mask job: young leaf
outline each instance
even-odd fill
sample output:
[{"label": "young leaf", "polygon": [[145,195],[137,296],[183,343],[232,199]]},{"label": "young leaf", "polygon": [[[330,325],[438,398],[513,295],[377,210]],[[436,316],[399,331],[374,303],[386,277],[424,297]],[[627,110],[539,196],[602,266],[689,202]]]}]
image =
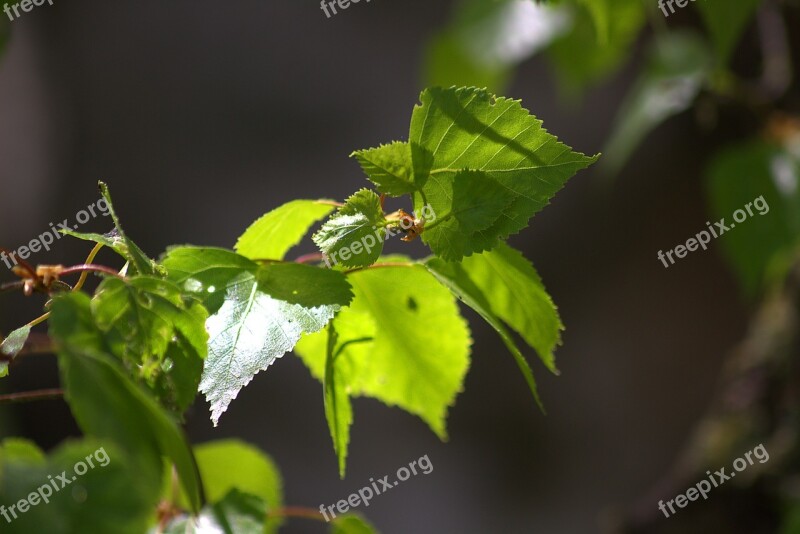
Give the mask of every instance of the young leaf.
[{"label": "young leaf", "polygon": [[[163,261],[171,279],[189,291],[194,291],[212,313],[206,324],[209,335],[208,357],[200,386],[212,408],[212,420],[216,425],[222,413],[259,371],[265,370],[278,358],[292,349],[302,334],[321,330],[341,306],[346,306],[352,297],[349,284],[342,273],[299,264],[263,267],[237,254],[219,249],[183,247],[170,250]],[[280,283],[272,283],[276,276]]]},{"label": "young leaf", "polygon": [[12,360],[21,352],[30,334],[31,328],[27,325],[13,331],[4,339],[0,343],[0,354],[4,357],[0,362],[0,378],[4,377],[8,375],[8,363]]},{"label": "young leaf", "polygon": [[[447,411],[460,391],[469,363],[470,334],[466,322],[460,316],[452,295],[423,267],[410,264],[406,267],[380,267],[351,273],[349,279],[356,295],[351,305],[339,313],[334,323],[339,338],[334,370],[352,396],[362,395],[378,399],[391,406],[397,406],[422,418],[440,438],[446,439],[445,420]],[[318,379],[324,380],[328,339],[324,332],[303,338],[295,350]],[[346,420],[349,415],[340,412],[339,420]],[[338,450],[339,458],[346,454],[346,450]]]},{"label": "young leaf", "polygon": [[119,219],[114,208],[108,187],[103,181],[98,183],[101,195],[105,201],[119,237],[126,245],[125,250],[127,259],[138,274],[145,275],[159,275],[163,274],[156,263],[151,259],[145,255],[143,251],[130,239],[127,236],[123,230]]},{"label": "young leaf", "polygon": [[266,214],[253,223],[238,240],[235,249],[239,254],[250,259],[269,259],[282,260],[290,249],[299,243],[302,238],[307,234],[312,225],[326,216],[334,209],[332,201],[296,200],[283,205]]},{"label": "young leaf", "polygon": [[[426,200],[438,218],[422,233],[422,238],[436,254],[447,260],[457,261],[465,256],[488,249],[503,239],[527,226],[529,219],[546,205],[554,194],[578,171],[594,163],[596,159],[574,152],[542,128],[542,123],[521,106],[519,101],[496,97],[486,91],[473,88],[449,89],[432,88],[423,92],[412,116],[410,138],[415,180],[422,192],[415,194],[415,207],[419,212]],[[475,224],[471,227],[465,224],[471,210],[475,211]],[[451,227],[444,223],[457,218],[460,223]],[[479,193],[484,206],[474,197]]]},{"label": "young leaf", "polygon": [[[130,380],[119,367],[113,357],[71,344],[68,340],[59,339],[58,355],[66,399],[78,423],[86,434],[100,439],[114,442],[135,460],[137,473],[142,482],[152,489],[160,486],[163,471],[162,456],[169,457],[174,464],[183,488],[193,511],[199,511],[202,499],[202,490],[197,468],[187,442],[175,423],[149,395]],[[75,305],[75,300],[59,297],[53,303],[53,316],[60,315],[58,308]]]},{"label": "young leaf", "polygon": [[120,236],[116,228],[106,234],[88,233],[82,233],[67,229],[58,230],[63,234],[78,239],[98,243],[103,245],[113,250],[127,261],[129,261],[131,256],[126,240]]},{"label": "young leaf", "polygon": [[412,174],[411,152],[407,143],[395,142],[390,144],[371,149],[356,151],[350,156],[356,158],[367,176],[376,186],[379,192],[392,196],[399,196],[414,192],[416,188]]},{"label": "young leaf", "polygon": [[331,217],[313,237],[314,241],[326,255],[329,264],[353,267],[361,267],[370,265],[376,261],[382,252],[384,237],[384,227],[386,222],[379,196],[370,190],[362,189],[350,197],[335,215]]}]

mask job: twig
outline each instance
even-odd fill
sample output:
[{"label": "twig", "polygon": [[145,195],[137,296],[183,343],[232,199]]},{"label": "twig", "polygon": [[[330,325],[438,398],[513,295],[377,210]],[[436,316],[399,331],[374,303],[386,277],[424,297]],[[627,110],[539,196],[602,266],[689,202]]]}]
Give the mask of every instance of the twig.
[{"label": "twig", "polygon": [[319,262],[323,261],[324,257],[323,253],[308,253],[310,254],[301,255],[293,261],[296,263],[308,263]]},{"label": "twig", "polygon": [[22,403],[46,400],[53,400],[62,398],[64,394],[64,391],[60,389],[46,389],[43,390],[0,395],[0,404],[7,404]]},{"label": "twig", "polygon": [[99,272],[122,279],[124,278],[119,272],[107,266],[91,264],[83,264],[69,267],[64,269],[59,272],[59,276],[69,275],[74,273],[81,272],[82,276],[88,272]]},{"label": "twig", "polygon": [[298,518],[326,522],[325,520],[318,511],[310,508],[300,507],[284,507],[269,512],[269,517],[280,518]]}]

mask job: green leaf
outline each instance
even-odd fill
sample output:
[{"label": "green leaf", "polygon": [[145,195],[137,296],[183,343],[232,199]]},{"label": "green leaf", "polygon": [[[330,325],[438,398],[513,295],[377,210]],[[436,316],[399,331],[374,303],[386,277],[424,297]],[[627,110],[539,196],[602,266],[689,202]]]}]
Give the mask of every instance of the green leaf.
[{"label": "green leaf", "polygon": [[324,387],[324,403],[325,413],[332,439],[335,452],[339,461],[340,478],[344,478],[346,470],[346,461],[350,437],[350,428],[353,422],[353,416],[352,407],[346,385],[336,370],[335,360],[346,346],[337,346],[338,337],[334,325],[329,325],[324,377],[323,381]]},{"label": "green leaf", "polygon": [[395,142],[390,144],[371,149],[356,151],[350,156],[356,158],[367,176],[376,186],[379,192],[392,196],[399,196],[410,193],[416,190],[416,186],[413,181],[411,155],[410,149],[407,143]]},{"label": "green leaf", "polygon": [[[175,423],[148,394],[129,379],[110,356],[101,354],[87,348],[72,345],[68,339],[57,339],[59,360],[66,399],[76,420],[86,434],[102,440],[111,440],[136,460],[136,468],[140,481],[151,491],[158,493],[162,478],[162,455],[170,458],[174,464],[193,511],[199,510],[202,490],[194,459],[185,438]],[[60,315],[62,308],[77,305],[75,300],[59,297],[53,301],[53,317]],[[50,332],[55,336],[57,329]]]},{"label": "green leaf", "polygon": [[67,229],[62,229],[58,231],[63,234],[78,239],[98,243],[103,245],[113,250],[122,257],[129,261],[131,256],[128,247],[124,238],[120,236],[117,230],[115,229],[105,234],[89,233],[82,233]]},{"label": "green leaf", "polygon": [[725,0],[704,0],[696,3],[713,40],[719,61],[723,65],[727,63],[738,42],[761,2],[761,0],[739,0],[732,2]]},{"label": "green leaf", "polygon": [[[515,192],[481,172],[465,170],[459,172],[452,176],[439,175],[430,177],[425,188],[427,201],[434,216],[429,219],[429,223],[423,233],[423,239],[435,253],[447,258],[457,259],[476,251],[493,246],[494,242],[491,237],[494,233],[492,227],[499,219],[504,210],[510,209],[517,197]],[[443,214],[438,222],[439,214]]]},{"label": "green leaf", "polygon": [[465,259],[462,265],[473,281],[490,300],[492,312],[520,335],[530,347],[536,350],[540,358],[547,368],[557,374],[553,351],[561,343],[560,332],[564,328],[552,299],[546,291],[538,274],[531,263],[518,251],[505,244],[501,244],[491,251]]},{"label": "green leaf", "polygon": [[229,439],[210,442],[195,446],[195,455],[209,502],[214,503],[222,499],[233,489],[256,496],[263,500],[270,509],[281,508],[283,499],[282,480],[279,470],[271,458],[254,446],[235,439]]},{"label": "green leaf", "polygon": [[544,411],[532,370],[503,323],[491,310],[491,305],[482,291],[474,283],[460,264],[456,263],[449,263],[437,258],[433,258],[427,262],[428,267],[446,287],[450,289],[453,294],[474,310],[495,329],[514,358],[527,383],[530,390],[540,408]]},{"label": "green leaf", "polygon": [[[800,153],[780,146],[758,141],[754,141],[729,148],[718,154],[713,160],[707,173],[712,211],[715,220],[725,219],[724,225],[732,227],[719,237],[719,241],[738,276],[745,294],[753,298],[761,291],[784,279],[800,246]],[[737,210],[742,210],[738,215],[741,222],[734,221]],[[715,231],[721,230],[714,225]]]},{"label": "green leaf", "polygon": [[[269,511],[281,508],[283,501],[282,479],[278,468],[268,456],[255,447],[240,441],[231,439],[211,442],[194,447],[195,455],[208,502],[215,505],[225,500],[234,492],[248,495],[258,500],[262,516]],[[281,517],[267,518],[266,523],[262,520],[260,534],[275,533],[283,521]],[[182,496],[181,506],[185,506],[185,496]],[[171,499],[171,490],[164,496]]]},{"label": "green leaf", "polygon": [[222,413],[259,371],[265,370],[278,358],[292,349],[302,334],[321,330],[340,307],[347,305],[352,297],[349,284],[342,273],[299,264],[274,265],[263,267],[235,253],[218,249],[184,247],[170,250],[163,261],[171,279],[186,290],[195,292],[213,314],[206,323],[209,339],[209,352],[200,388],[212,406],[212,419],[216,426]]},{"label": "green leaf", "polygon": [[517,251],[502,243],[491,251],[465,259],[462,263],[448,263],[434,257],[425,263],[435,276],[459,298],[476,311],[496,330],[515,359],[537,403],[541,406],[532,371],[505,327],[506,324],[516,331],[539,355],[544,364],[553,372],[557,373],[552,352],[560,341],[560,332],[563,327],[554,304],[545,290],[533,266]]},{"label": "green leaf", "polygon": [[[206,507],[197,517],[182,516],[172,521],[164,530],[165,534],[264,534],[265,507],[264,502],[256,496],[247,494],[234,489],[229,492],[224,498],[210,506]],[[152,530],[152,534],[160,534],[161,530]]]},{"label": "green leaf", "polygon": [[[152,388],[160,402],[166,407],[178,414],[183,414],[192,404],[197,396],[204,365],[204,357],[200,355],[182,333],[177,332],[173,341],[168,348]],[[205,310],[200,306],[196,307],[201,310],[205,317]]]},{"label": "green leaf", "polygon": [[433,37],[427,46],[424,61],[424,78],[427,86],[438,86],[442,87],[459,86],[468,86],[485,87],[493,91],[502,92],[509,84],[513,76],[513,69],[499,64],[487,65],[479,64],[453,32],[444,32]]},{"label": "green leaf", "polygon": [[341,272],[302,264],[288,263],[286,264],[273,264],[260,267],[258,271],[259,290],[264,292],[276,299],[308,307],[314,307],[322,305],[342,305],[352,299],[352,289]]},{"label": "green leaf", "polygon": [[686,31],[673,31],[658,37],[651,50],[647,66],[618,113],[614,130],[605,150],[604,166],[612,173],[619,171],[636,147],[651,130],[668,119],[689,109],[700,92],[710,73],[711,57],[704,41],[696,34]]},{"label": "green leaf", "polygon": [[[573,28],[555,41],[548,51],[549,58],[554,65],[561,84],[566,91],[577,94],[587,86],[612,74],[624,61],[629,55],[631,49],[645,22],[645,7],[643,2],[636,0],[581,0],[581,4],[573,7]],[[606,16],[601,13],[614,14]]]},{"label": "green leaf", "polygon": [[[0,517],[3,532],[9,534],[45,533],[50,534],[71,534],[77,532],[112,532],[122,534],[138,534],[146,530],[157,502],[158,493],[149,493],[134,465],[123,451],[105,442],[84,441],[67,443],[47,458],[33,444],[15,440],[8,440],[0,444],[0,501],[9,520]],[[18,503],[23,499],[35,504],[21,514]],[[84,474],[76,473],[76,467],[80,464],[87,469]]]},{"label": "green leaf", "polygon": [[151,383],[160,372],[164,357],[173,340],[178,336],[183,341],[179,346],[190,350],[188,357],[201,361],[206,357],[208,336],[205,330],[206,310],[196,301],[184,301],[180,288],[172,282],[151,277],[141,276],[128,279],[108,278],[101,283],[91,304],[92,314],[97,325],[104,333],[106,342],[113,353],[139,366],[141,376]]},{"label": "green leaf", "polygon": [[0,378],[4,377],[8,375],[8,364],[22,351],[32,329],[27,325],[13,331],[4,339],[0,343],[0,354],[4,357],[0,362]]},{"label": "green leaf", "polygon": [[42,451],[37,447],[35,443],[29,440],[20,438],[8,438],[0,442],[0,481],[1,483],[3,479],[3,464],[13,460],[22,461],[37,465],[42,465],[46,463],[46,457]]},{"label": "green leaf", "polygon": [[486,87],[494,91],[502,91],[512,76],[515,67],[548,45],[570,27],[568,13],[563,7],[523,0],[467,0],[456,3],[455,13],[448,27],[431,41],[426,51],[425,66],[427,86],[467,86]]},{"label": "green leaf", "polygon": [[326,256],[326,262],[330,265],[341,265],[351,267],[361,267],[370,265],[376,261],[382,252],[386,222],[379,196],[370,190],[362,189],[347,199],[345,203],[321,228],[312,238]]},{"label": "green leaf", "polygon": [[239,239],[234,249],[241,255],[251,259],[269,259],[282,260],[290,249],[299,243],[302,238],[307,234],[312,225],[326,216],[334,209],[332,201],[294,200],[266,214],[253,223]]},{"label": "green leaf", "polygon": [[[574,152],[542,128],[542,123],[521,106],[519,101],[496,97],[486,91],[473,88],[449,89],[434,88],[422,92],[420,105],[413,111],[410,134],[415,181],[421,189],[421,194],[415,194],[415,206],[419,212],[426,200],[438,219],[426,227],[422,237],[435,253],[445,259],[456,261],[475,252],[487,250],[503,239],[527,226],[530,218],[548,204],[551,197],[578,171],[589,166],[597,159]],[[474,212],[474,222],[470,225],[470,212]]]},{"label": "green leaf", "polygon": [[331,534],[377,534],[378,532],[371,524],[358,514],[350,514],[338,517],[331,521]]},{"label": "green leaf", "polygon": [[114,208],[108,187],[103,181],[98,183],[101,195],[107,204],[109,212],[115,225],[118,236],[126,245],[125,256],[128,261],[137,273],[144,275],[159,275],[163,274],[156,263],[151,259],[145,255],[143,251],[130,239],[127,236],[123,230],[119,219]]},{"label": "green leaf", "polygon": [[[366,396],[378,399],[390,406],[397,406],[422,418],[440,438],[446,439],[445,420],[447,411],[460,391],[469,363],[470,334],[466,323],[460,315],[453,297],[424,267],[409,264],[406,268],[390,266],[353,272],[348,278],[356,295],[350,306],[339,313],[334,322],[338,338],[335,353],[335,371],[350,396]],[[317,379],[324,380],[328,340],[325,332],[302,338],[295,350]],[[339,421],[347,420],[349,414],[340,411]],[[346,450],[338,450],[339,458],[346,454]]]}]

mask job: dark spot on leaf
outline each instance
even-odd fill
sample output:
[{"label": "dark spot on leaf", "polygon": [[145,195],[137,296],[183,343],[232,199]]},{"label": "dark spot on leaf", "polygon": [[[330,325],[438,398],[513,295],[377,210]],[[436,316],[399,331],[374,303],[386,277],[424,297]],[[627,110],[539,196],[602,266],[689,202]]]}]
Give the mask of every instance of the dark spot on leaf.
[{"label": "dark spot on leaf", "polygon": [[415,311],[419,310],[418,309],[418,305],[416,301],[413,297],[409,297],[407,302],[407,306],[410,310]]}]

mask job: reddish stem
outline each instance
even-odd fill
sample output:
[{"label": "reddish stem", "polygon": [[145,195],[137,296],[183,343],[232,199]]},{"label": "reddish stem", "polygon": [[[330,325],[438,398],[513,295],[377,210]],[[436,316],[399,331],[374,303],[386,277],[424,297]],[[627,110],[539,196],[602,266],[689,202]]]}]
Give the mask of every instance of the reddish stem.
[{"label": "reddish stem", "polygon": [[16,393],[4,395],[0,395],[0,404],[21,403],[45,400],[53,400],[62,398],[64,394],[64,391],[60,389],[48,389],[44,390]]},{"label": "reddish stem", "polygon": [[81,265],[77,265],[66,268],[60,271],[59,276],[63,276],[75,273],[89,271],[102,273],[122,279],[125,278],[119,274],[119,272],[109,267],[93,264],[83,264]]},{"label": "reddish stem", "polygon": [[293,507],[289,506],[274,510],[269,512],[269,516],[272,517],[298,518],[326,522],[319,511],[310,508],[300,507]]},{"label": "reddish stem", "polygon": [[320,262],[324,260],[324,255],[321,253],[309,253],[301,256],[294,260],[295,263],[307,263]]}]

